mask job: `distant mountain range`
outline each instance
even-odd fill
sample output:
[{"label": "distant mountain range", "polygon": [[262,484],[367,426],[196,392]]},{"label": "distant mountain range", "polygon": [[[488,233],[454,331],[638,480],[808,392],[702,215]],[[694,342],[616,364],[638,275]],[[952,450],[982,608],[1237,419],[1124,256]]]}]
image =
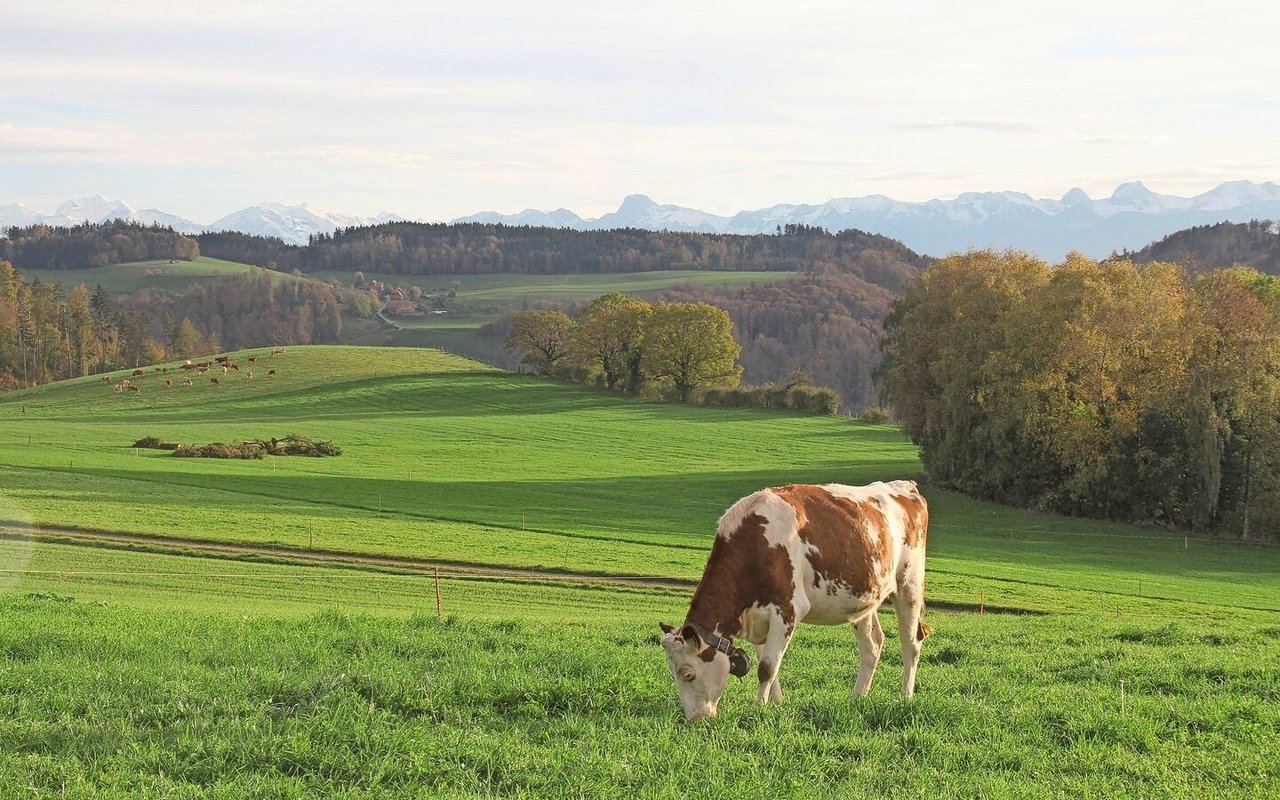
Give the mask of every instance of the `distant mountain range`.
[{"label": "distant mountain range", "polygon": [[[835,199],[816,205],[786,204],[721,216],[691,208],[659,204],[641,194],[627,196],[616,211],[591,219],[562,208],[552,211],[527,210],[514,214],[484,212],[452,220],[593,230],[619,228],[747,234],[772,233],[781,225],[800,223],[836,231],[855,228],[896,238],[917,252],[940,255],[959,250],[988,247],[1025,249],[1055,261],[1074,248],[1097,258],[1120,250],[1134,250],[1181,229],[1221,222],[1246,222],[1253,219],[1280,219],[1280,185],[1234,180],[1191,198],[1159,194],[1137,181],[1120,185],[1108,198],[1094,199],[1077,187],[1058,199],[1037,199],[1018,192],[970,192],[949,200],[903,202],[881,195]],[[268,203],[247,208],[204,225],[153,209],[138,209],[128,204],[96,196],[66,202],[51,214],[43,214],[20,204],[0,206],[0,228],[41,223],[64,225],[117,218],[169,225],[181,232],[196,233],[206,230],[235,230],[303,245],[312,233],[331,233],[335,228],[403,220],[390,212],[370,218],[322,212],[308,206]]]},{"label": "distant mountain range", "polygon": [[310,235],[317,233],[332,233],[336,228],[376,224],[405,220],[397,214],[385,213],[369,218],[321,211],[306,204],[290,205],[266,203],[240,210],[207,224],[202,224],[155,209],[141,209],[122,201],[110,200],[98,195],[67,201],[51,213],[45,214],[18,203],[0,207],[0,230],[13,226],[40,224],[70,226],[86,222],[99,223],[115,219],[168,226],[181,233],[196,234],[207,231],[233,230],[256,235],[276,237],[292,244],[306,244]]},{"label": "distant mountain range", "polygon": [[629,195],[616,212],[587,220],[563,208],[550,212],[527,210],[509,216],[487,211],[454,221],[601,229],[624,227],[738,234],[768,233],[788,224],[801,223],[836,231],[854,228],[895,238],[918,252],[935,255],[973,248],[1018,248],[1057,260],[1073,249],[1095,257],[1142,246],[1180,229],[1224,221],[1245,222],[1254,219],[1280,219],[1280,185],[1234,180],[1191,198],[1154,193],[1139,181],[1120,185],[1108,199],[1094,199],[1077,187],[1058,199],[1036,199],[1018,192],[967,192],[952,200],[901,202],[882,195],[836,199],[817,205],[780,205],[723,216],[674,205],[660,205],[643,195]]}]

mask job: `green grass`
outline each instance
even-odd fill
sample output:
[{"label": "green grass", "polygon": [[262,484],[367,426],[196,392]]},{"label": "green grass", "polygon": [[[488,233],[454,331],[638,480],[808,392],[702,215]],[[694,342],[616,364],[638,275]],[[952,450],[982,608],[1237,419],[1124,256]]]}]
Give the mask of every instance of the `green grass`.
[{"label": "green grass", "polygon": [[[914,451],[893,428],[850,420],[648,403],[590,392],[581,387],[494,370],[434,351],[318,347],[293,349],[283,358],[263,357],[253,382],[233,373],[219,384],[167,389],[155,372],[139,380],[142,392],[116,395],[94,378],[10,394],[0,399],[0,483],[8,500],[41,524],[298,547],[312,539],[316,548],[545,569],[697,578],[718,516],[732,501],[762,486],[798,482],[859,483],[914,475],[919,469]],[[1240,604],[1280,611],[1280,552],[1190,537],[1139,528],[1031,514],[934,491],[930,573],[989,594],[1024,584],[1092,590],[1216,603],[1227,586]],[[264,438],[290,433],[334,440],[346,452],[333,459],[271,458],[261,461],[179,460],[162,451],[136,451],[127,445],[144,434],[187,443]]]},{"label": "green grass", "polygon": [[615,613],[568,612],[560,623],[486,622],[419,614],[398,621],[328,612],[298,619],[161,613],[40,598],[0,598],[0,796],[339,797],[689,797],[850,797],[917,796],[1259,797],[1272,790],[1280,720],[1280,631],[1272,617],[1162,622],[1085,616],[1021,617],[933,615],[939,632],[927,641],[915,700],[905,704],[895,694],[901,671],[893,648],[888,648],[869,697],[849,698],[856,662],[849,630],[802,628],[783,665],[784,703],[762,708],[752,703],[752,681],[732,682],[717,720],[683,725],[652,620],[619,597]]},{"label": "green grass", "polygon": [[[617,291],[643,297],[652,296],[678,285],[689,285],[704,288],[730,288],[778,282],[792,276],[789,272],[687,270],[667,270],[630,273],[526,275],[504,274],[408,276],[365,272],[366,278],[380,280],[392,287],[408,288],[417,285],[430,295],[455,291],[458,300],[472,307],[542,302],[588,302],[595,297]],[[325,281],[333,278],[350,283],[352,272],[320,271],[311,275]]]},{"label": "green grass", "polygon": [[[110,293],[130,293],[145,289],[173,292],[179,292],[193,285],[209,284],[220,278],[253,270],[258,268],[245,264],[201,256],[192,261],[178,261],[172,264],[167,260],[136,262],[84,269],[66,270],[24,269],[23,273],[28,280],[37,278],[47,283],[59,283],[68,288],[82,282],[91,289],[100,283]],[[285,280],[297,280],[286,273],[273,273],[273,276]]]},{"label": "green grass", "polygon": [[[928,587],[930,625],[915,702],[897,699],[901,668],[891,636],[870,697],[849,698],[858,658],[848,628],[800,628],[782,671],[783,705],[756,708],[753,681],[733,682],[717,720],[684,726],[657,639],[657,620],[680,621],[689,593],[444,574],[441,585],[444,621],[437,621],[429,576],[0,538],[0,796],[450,797],[719,796],[924,796],[1261,796],[1274,781],[1280,725],[1280,549],[1008,509],[925,487],[931,504]],[[895,429],[850,420],[652,404],[495,370],[433,351],[311,346],[260,360],[256,376],[169,390],[149,371],[138,394],[116,395],[94,378],[0,396],[0,518],[29,518],[41,526],[128,531],[164,537],[623,575],[699,576],[718,513],[749,490],[795,481],[863,482],[915,475],[919,461]],[[345,452],[339,458],[209,462],[128,448],[143,434],[192,443],[294,433],[334,440]],[[980,599],[997,613],[956,612]]]}]

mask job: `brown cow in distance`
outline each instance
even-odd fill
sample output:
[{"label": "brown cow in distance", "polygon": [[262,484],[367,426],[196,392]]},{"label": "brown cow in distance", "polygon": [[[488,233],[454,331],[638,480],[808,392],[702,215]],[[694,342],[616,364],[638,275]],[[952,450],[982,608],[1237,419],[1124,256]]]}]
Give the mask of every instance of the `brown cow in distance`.
[{"label": "brown cow in distance", "polygon": [[210,377],[210,380],[211,384],[219,385],[219,381],[217,377]]},{"label": "brown cow in distance", "polygon": [[141,369],[142,368],[137,368],[132,371],[132,376],[137,377],[145,375],[145,370]]},{"label": "brown cow in distance", "polygon": [[759,660],[757,701],[763,704],[782,699],[778,671],[795,627],[801,621],[825,625],[852,623],[857,635],[860,666],[853,692],[867,694],[880,657],[884,636],[877,613],[882,603],[891,598],[896,612],[904,669],[902,692],[907,699],[913,696],[922,640],[931,632],[922,622],[928,510],[925,499],[911,480],[855,487],[836,484],[787,486],[758,491],[734,503],[721,518],[705,569],[681,628],[661,625],[669,669],[677,685],[686,720],[715,716],[730,673],[742,678],[750,669],[750,657],[733,643],[736,636],[753,643]]}]

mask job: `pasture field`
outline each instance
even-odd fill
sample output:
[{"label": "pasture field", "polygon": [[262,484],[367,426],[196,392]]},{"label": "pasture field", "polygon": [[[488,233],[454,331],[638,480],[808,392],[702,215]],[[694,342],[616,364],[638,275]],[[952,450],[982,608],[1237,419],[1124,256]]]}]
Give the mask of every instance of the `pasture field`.
[{"label": "pasture field", "polygon": [[[755,707],[753,678],[732,683],[718,719],[685,726],[658,641],[657,620],[680,621],[689,590],[615,586],[569,573],[696,580],[721,510],[760,486],[806,481],[859,483],[915,475],[919,461],[895,429],[852,420],[647,403],[497,370],[431,350],[308,346],[275,358],[256,350],[258,375],[166,390],[161,372],[138,379],[142,392],[117,395],[95,377],[0,396],[0,517],[47,537],[0,540],[0,796],[450,797],[739,796],[878,797],[890,793],[930,796],[1262,796],[1275,784],[1280,733],[1280,549],[1006,509],[926,487],[931,506],[927,619],[937,632],[926,642],[915,701],[897,698],[901,669],[892,632],[870,697],[850,699],[857,649],[849,629],[801,627],[782,670],[783,705]],[[186,459],[127,447],[143,434],[195,444],[297,433],[339,443],[343,456],[233,461]],[[357,565],[303,564],[306,552],[421,559],[444,564],[440,621],[431,577]],[[66,544],[56,529],[145,534],[129,548]],[[197,558],[182,541],[275,548],[273,557]],[[493,566],[545,570],[537,580],[500,579],[478,573]]]},{"label": "pasture field", "polygon": [[[67,288],[82,283],[91,289],[100,283],[110,293],[130,293],[145,289],[172,292],[179,292],[193,285],[211,283],[219,278],[260,268],[245,264],[201,256],[191,261],[178,261],[172,264],[167,260],[136,262],[84,269],[66,270],[23,269],[23,274],[29,279],[38,278],[45,283],[59,283]],[[285,280],[298,280],[287,273],[274,272],[272,276]]]},{"label": "pasture field", "polygon": [[[652,296],[678,285],[690,285],[705,288],[729,288],[778,282],[795,274],[789,272],[690,270],[662,270],[630,273],[568,274],[529,275],[521,274],[431,275],[405,275],[364,272],[366,278],[380,280],[389,286],[407,289],[416,285],[429,295],[455,292],[456,299],[471,307],[496,306],[517,306],[526,302],[588,302],[598,296],[616,291],[643,297]],[[317,271],[312,276],[325,281],[335,278],[349,283],[353,272]]]},{"label": "pasture field", "polygon": [[1225,610],[1175,619],[1079,614],[1031,616],[932,613],[937,633],[926,642],[916,699],[905,703],[895,694],[901,671],[895,648],[888,647],[869,697],[849,697],[857,662],[850,630],[801,628],[783,666],[784,702],[755,707],[751,679],[731,683],[718,719],[684,725],[660,648],[651,600],[617,592],[609,606],[594,609],[566,596],[560,620],[528,621],[517,604],[501,622],[420,614],[396,618],[325,611],[305,617],[156,611],[121,600],[105,606],[45,595],[0,597],[0,796],[342,797],[686,797],[694,791],[713,797],[882,797],[886,794],[933,797],[1261,797],[1274,787],[1280,713],[1280,631],[1274,616]]}]

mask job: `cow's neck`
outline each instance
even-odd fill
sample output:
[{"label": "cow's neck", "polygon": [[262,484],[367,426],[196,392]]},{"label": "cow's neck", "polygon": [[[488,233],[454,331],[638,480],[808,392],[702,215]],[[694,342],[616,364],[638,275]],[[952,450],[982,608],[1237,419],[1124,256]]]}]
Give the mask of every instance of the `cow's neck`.
[{"label": "cow's neck", "polygon": [[746,606],[738,607],[736,603],[725,603],[718,599],[708,599],[703,592],[695,593],[685,620],[720,635],[732,637],[738,635],[741,627],[741,615]]}]

